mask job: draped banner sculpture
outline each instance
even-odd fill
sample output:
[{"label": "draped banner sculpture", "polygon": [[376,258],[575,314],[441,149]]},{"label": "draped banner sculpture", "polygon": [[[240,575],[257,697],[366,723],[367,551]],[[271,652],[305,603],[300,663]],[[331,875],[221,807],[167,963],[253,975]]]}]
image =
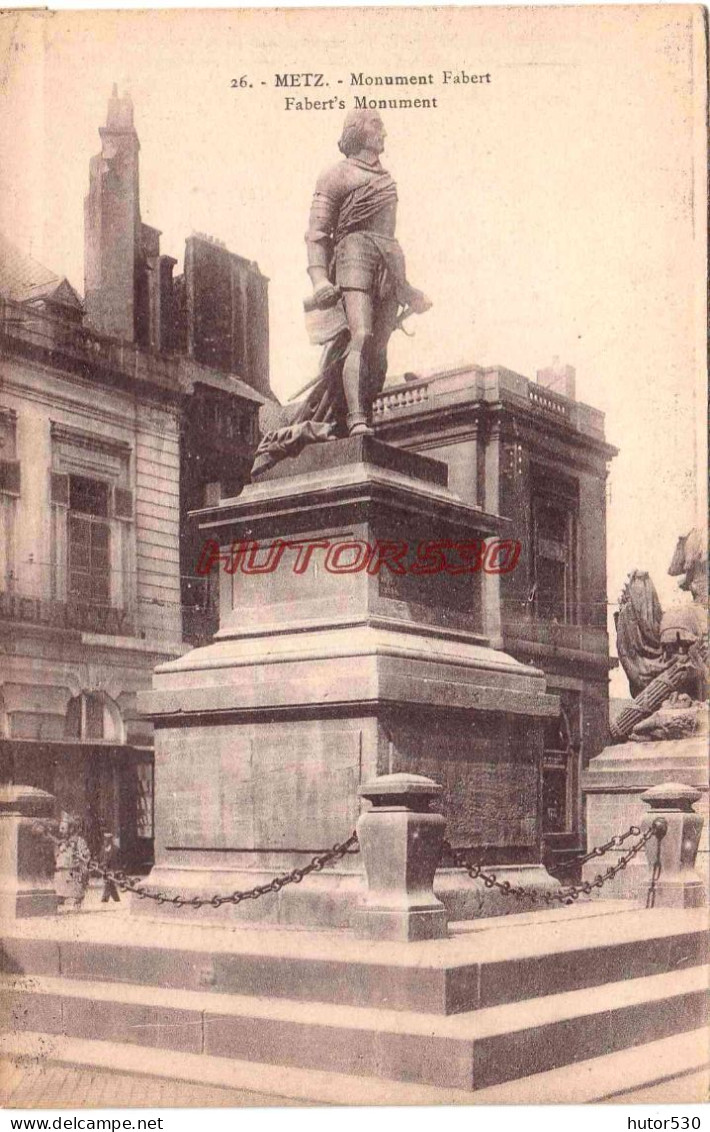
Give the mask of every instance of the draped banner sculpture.
[{"label": "draped banner sculpture", "polygon": [[693,603],[677,605],[662,613],[654,585],[646,572],[633,571],[624,587],[616,620],[618,654],[628,678],[634,700],[611,725],[612,736],[617,742],[629,738],[636,741],[679,738],[699,730],[707,720],[705,705],[708,683],[707,614],[707,535],[702,529],[695,528],[679,539],[668,573],[672,576],[684,576],[679,588],[691,592]]}]

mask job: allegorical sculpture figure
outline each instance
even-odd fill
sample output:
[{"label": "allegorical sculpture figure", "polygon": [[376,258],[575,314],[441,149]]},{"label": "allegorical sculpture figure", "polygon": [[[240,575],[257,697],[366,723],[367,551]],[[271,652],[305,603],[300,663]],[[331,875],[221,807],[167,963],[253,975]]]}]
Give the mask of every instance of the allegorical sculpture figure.
[{"label": "allegorical sculpture figure", "polygon": [[618,654],[628,678],[634,700],[612,724],[612,735],[618,742],[628,738],[638,741],[680,738],[698,731],[707,724],[706,703],[709,677],[707,639],[707,535],[696,527],[679,540],[668,572],[673,576],[685,575],[679,587],[692,593],[693,604],[678,605],[662,613],[653,583],[646,572],[633,571],[623,589],[616,621]]},{"label": "allegorical sculpture figure", "polygon": [[665,666],[661,660],[660,629],[662,611],[655,587],[648,573],[635,569],[626,580],[619,601],[619,612],[615,615],[617,650],[620,662],[627,676],[632,697],[639,695],[652,678],[660,674]]},{"label": "allegorical sculpture figure", "polygon": [[324,347],[318,375],[290,423],[265,435],[258,449],[252,475],[258,475],[283,457],[296,454],[308,442],[373,432],[368,421],[372,403],[381,391],[387,371],[387,345],[392,332],[411,313],[424,313],[431,305],[425,295],[407,283],[404,255],[395,237],[397,198],[396,183],[380,163],[385,137],[383,122],[375,111],[354,111],[347,116],[339,145],[345,159],[324,172],[317,180],[306,236],[309,272],[314,295],[305,304],[311,340]]}]

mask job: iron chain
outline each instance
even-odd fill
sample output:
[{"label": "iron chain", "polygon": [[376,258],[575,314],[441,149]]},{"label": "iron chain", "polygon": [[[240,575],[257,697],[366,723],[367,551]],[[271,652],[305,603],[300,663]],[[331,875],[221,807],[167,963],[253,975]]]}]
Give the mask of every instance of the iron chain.
[{"label": "iron chain", "polygon": [[[664,835],[666,827],[662,820],[655,819],[649,828],[614,865],[610,866],[603,874],[598,874],[593,881],[586,881],[576,885],[563,886],[553,891],[541,891],[512,884],[508,881],[500,881],[495,873],[485,871],[480,863],[471,862],[467,857],[468,848],[455,849],[445,840],[443,847],[453,861],[455,866],[465,868],[471,879],[482,880],[487,889],[495,888],[505,895],[519,899],[526,898],[552,905],[556,902],[569,905],[575,902],[581,894],[590,895],[596,889],[600,889],[622,871],[653,836],[660,838]],[[598,847],[605,852],[618,845],[629,836],[640,831],[637,827],[632,827],[627,833],[614,838],[606,846]],[[584,858],[588,860],[601,855],[600,852],[593,851]]]},{"label": "iron chain", "polygon": [[134,893],[141,899],[148,899],[160,904],[172,904],[177,908],[188,907],[199,909],[207,905],[216,909],[225,904],[239,905],[242,901],[257,899],[265,895],[278,893],[286,885],[299,883],[309,874],[320,871],[327,865],[339,860],[358,844],[357,834],[353,833],[345,842],[335,845],[330,849],[316,855],[303,867],[294,869],[287,873],[274,877],[271,881],[247,890],[238,890],[228,895],[196,896],[190,897],[150,891],[142,884],[137,882],[138,878],[132,878],[121,872],[114,872],[92,858],[88,861],[88,867],[92,872],[97,873],[105,880],[113,882],[121,891]]},{"label": "iron chain", "polygon": [[593,859],[604,855],[611,850],[620,848],[627,839],[632,836],[639,836],[641,831],[638,826],[632,825],[626,832],[612,837],[609,841],[583,854],[577,854],[554,863],[556,868],[563,870],[575,865],[582,865]]},{"label": "iron chain", "polygon": [[[226,903],[237,905],[245,901],[276,893],[289,884],[298,884],[307,876],[342,858],[359,843],[354,831],[348,839],[315,856],[305,865],[275,877],[270,881],[247,890],[238,890],[228,895],[196,896],[190,897],[150,891],[131,877],[120,871],[113,871],[91,857],[86,864],[90,871],[115,884],[121,891],[134,893],[141,899],[149,899],[157,903],[199,909],[207,905],[217,909]],[[445,840],[442,847],[457,867],[464,868],[472,880],[481,880],[487,889],[495,888],[503,894],[519,900],[525,898],[551,905],[557,902],[568,905],[574,903],[580,895],[591,895],[595,889],[600,889],[626,867],[651,838],[656,836],[660,842],[666,831],[666,823],[657,817],[647,831],[611,866],[603,873],[596,876],[594,880],[561,887],[553,891],[537,890],[499,880],[496,873],[485,871],[481,863],[468,860],[468,854],[473,847],[454,848]],[[608,842],[573,860],[583,863],[621,846],[629,837],[640,834],[640,827],[632,826],[624,833],[613,837]]]},{"label": "iron chain", "polygon": [[668,829],[667,821],[662,818],[658,818],[655,823],[657,827],[657,845],[656,858],[653,864],[652,869],[651,882],[647,893],[646,904],[647,909],[655,907],[656,892],[656,887],[662,872],[661,843]]}]

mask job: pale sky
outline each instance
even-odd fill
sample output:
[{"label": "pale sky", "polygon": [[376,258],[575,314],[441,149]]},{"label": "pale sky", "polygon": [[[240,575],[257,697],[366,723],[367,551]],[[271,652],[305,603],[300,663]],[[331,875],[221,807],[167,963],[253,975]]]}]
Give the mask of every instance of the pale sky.
[{"label": "pale sky", "polygon": [[[531,378],[556,355],[576,367],[578,397],[606,412],[607,438],[621,449],[609,478],[609,600],[614,601],[630,568],[649,568],[666,606],[678,592],[666,572],[677,536],[696,522],[698,449],[704,438],[704,74],[701,9],[678,7],[334,10],[18,13],[0,18],[3,104],[0,228],[83,292],[83,201],[112,83],[132,94],[141,149],[141,218],[162,231],[162,250],[181,259],[184,240],[193,230],[215,235],[233,251],[254,259],[270,279],[272,385],[283,400],[315,373],[318,352],[307,345],[300,303],[308,290],[303,235],[317,172],[340,158],[336,146],[344,110],[288,111],[273,79],[277,72],[322,72],[330,87],[299,92],[313,99],[340,97],[352,108],[351,74],[434,74],[433,86],[371,88],[368,97],[436,97],[437,109],[382,111],[388,135],[383,162],[399,182],[399,238],[406,255],[410,281],[432,297],[434,309],[409,323],[416,337],[394,336],[390,352],[390,375],[459,363],[502,364]],[[442,85],[444,70],[491,75],[491,83]],[[244,74],[254,87],[231,89],[230,80]],[[625,695],[625,681],[614,680],[612,692]]]}]

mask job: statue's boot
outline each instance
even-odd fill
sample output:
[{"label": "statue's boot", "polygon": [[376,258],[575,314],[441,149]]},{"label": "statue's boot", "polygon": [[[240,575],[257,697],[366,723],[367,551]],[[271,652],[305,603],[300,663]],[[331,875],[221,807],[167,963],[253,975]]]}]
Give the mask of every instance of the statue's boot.
[{"label": "statue's boot", "polygon": [[369,426],[364,395],[367,373],[367,350],[370,340],[370,335],[353,336],[344,364],[342,380],[347,409],[346,424],[349,436],[360,435],[374,435],[374,430]]},{"label": "statue's boot", "polygon": [[366,435],[371,436],[375,435],[374,430],[370,427],[364,414],[347,414],[346,423],[349,436]]}]

